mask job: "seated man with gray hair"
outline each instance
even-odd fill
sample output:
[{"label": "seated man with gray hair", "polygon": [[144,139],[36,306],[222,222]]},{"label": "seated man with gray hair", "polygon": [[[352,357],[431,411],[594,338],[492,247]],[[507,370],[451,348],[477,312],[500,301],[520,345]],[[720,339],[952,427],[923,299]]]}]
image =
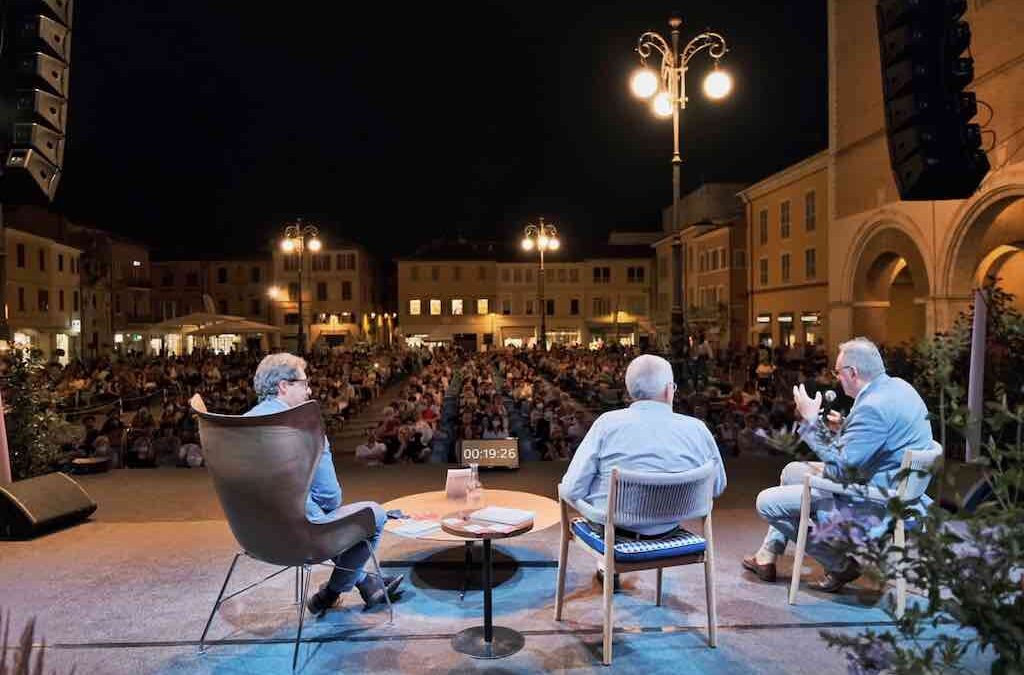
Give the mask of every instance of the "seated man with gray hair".
[{"label": "seated man with gray hair", "polygon": [[[726,476],[723,463],[715,440],[703,421],[673,412],[672,405],[676,388],[670,363],[659,356],[647,354],[636,357],[628,366],[625,376],[626,388],[633,401],[628,408],[607,412],[598,417],[581,442],[561,482],[561,496],[574,503],[582,501],[602,512],[607,508],[607,499],[612,469],[665,473],[682,472],[700,467],[710,461],[718,467],[713,494],[718,497],[726,487]],[[665,536],[676,529],[680,523],[668,522],[649,526],[636,533],[617,528],[617,534],[641,538],[655,538]]]},{"label": "seated man with gray hair", "polygon": [[[385,577],[382,582],[378,577],[367,575],[362,569],[370,554],[368,548],[360,544],[334,558],[335,568],[326,584],[308,599],[307,606],[312,615],[321,616],[335,604],[341,594],[357,587],[367,608],[385,601],[385,592],[394,600],[404,576]],[[311,392],[305,371],[306,361],[287,352],[267,355],[258,365],[254,378],[254,389],[261,401],[245,415],[264,415],[279,412],[309,400]],[[333,521],[351,511],[371,506],[376,518],[376,534],[370,543],[376,551],[387,517],[379,504],[372,502],[358,502],[342,507],[342,491],[336,475],[329,443],[325,437],[324,451],[316,468],[306,502],[306,517],[312,522]]]},{"label": "seated man with gray hair", "polygon": [[[820,391],[811,399],[802,384],[792,390],[800,423],[799,434],[821,462],[791,462],[783,470],[779,486],[762,490],[757,499],[757,512],[769,525],[767,535],[756,554],[743,559],[742,565],[763,581],[774,581],[776,574],[775,560],[785,549],[788,541],[797,539],[804,476],[810,471],[837,482],[863,484],[895,492],[904,451],[930,449],[933,437],[925,403],[915,389],[903,379],[888,376],[877,346],[865,338],[856,338],[840,345],[832,375],[838,379],[845,393],[855,400],[845,420],[832,410],[825,421],[821,419],[822,395]],[[860,575],[860,566],[854,558],[845,556],[827,545],[808,539],[805,551],[823,564],[826,574],[823,580],[811,584],[817,591],[836,592]],[[811,516],[837,508],[850,508],[856,519],[884,515],[884,505],[825,494],[812,490]],[[922,511],[930,501],[925,495],[916,506]]]}]

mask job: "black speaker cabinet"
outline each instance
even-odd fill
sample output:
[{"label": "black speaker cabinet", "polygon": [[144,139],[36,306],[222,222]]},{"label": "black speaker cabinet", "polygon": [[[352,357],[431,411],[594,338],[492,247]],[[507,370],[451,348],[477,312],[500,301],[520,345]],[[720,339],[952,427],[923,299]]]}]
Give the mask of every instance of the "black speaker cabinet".
[{"label": "black speaker cabinet", "polygon": [[0,537],[11,539],[30,538],[88,518],[98,506],[78,483],[64,473],[54,473],[12,483],[0,484]]}]

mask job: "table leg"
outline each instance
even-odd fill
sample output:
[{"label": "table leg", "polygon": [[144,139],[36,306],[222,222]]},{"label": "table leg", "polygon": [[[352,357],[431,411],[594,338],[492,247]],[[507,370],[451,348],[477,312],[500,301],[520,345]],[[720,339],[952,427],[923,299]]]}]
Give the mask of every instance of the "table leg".
[{"label": "table leg", "polygon": [[457,651],[475,658],[491,659],[502,658],[518,652],[526,644],[523,635],[513,629],[501,626],[493,626],[492,587],[492,548],[490,539],[484,539],[482,568],[484,600],[484,625],[468,628],[456,634],[452,639],[453,648]]},{"label": "table leg", "polygon": [[464,571],[462,584],[460,592],[460,601],[464,600],[470,578],[473,560],[473,549],[474,545],[472,541],[466,541],[464,547]]}]

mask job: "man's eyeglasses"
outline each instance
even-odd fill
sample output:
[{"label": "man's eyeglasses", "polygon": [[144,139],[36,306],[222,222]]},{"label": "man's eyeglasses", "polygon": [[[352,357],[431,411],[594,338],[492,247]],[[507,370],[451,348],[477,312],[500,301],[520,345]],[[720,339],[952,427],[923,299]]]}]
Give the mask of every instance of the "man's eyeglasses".
[{"label": "man's eyeglasses", "polygon": [[289,383],[308,383],[308,379],[306,378],[302,378],[304,379],[293,379],[285,380]]},{"label": "man's eyeglasses", "polygon": [[846,365],[848,366],[843,366],[837,369],[833,369],[830,371],[834,378],[839,378],[841,372],[846,369],[855,369],[855,367]]}]

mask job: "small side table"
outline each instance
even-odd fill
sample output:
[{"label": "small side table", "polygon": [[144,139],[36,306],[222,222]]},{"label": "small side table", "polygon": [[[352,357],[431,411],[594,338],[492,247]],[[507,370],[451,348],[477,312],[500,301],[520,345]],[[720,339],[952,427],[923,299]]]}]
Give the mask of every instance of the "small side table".
[{"label": "small side table", "polygon": [[[465,529],[470,525],[487,528],[485,522],[464,520],[456,513],[445,517],[442,521],[442,531],[466,539],[481,539],[483,547],[483,561],[482,565],[484,604],[484,625],[472,627],[461,631],[452,638],[452,646],[457,651],[475,658],[488,659],[502,658],[516,653],[524,646],[525,640],[523,635],[514,629],[500,626],[493,626],[492,615],[492,551],[491,540],[509,538],[523,534],[531,530],[534,524],[532,520],[510,531],[500,531],[496,529],[486,529],[479,531]],[[448,519],[458,519],[458,523],[448,523]]]}]

